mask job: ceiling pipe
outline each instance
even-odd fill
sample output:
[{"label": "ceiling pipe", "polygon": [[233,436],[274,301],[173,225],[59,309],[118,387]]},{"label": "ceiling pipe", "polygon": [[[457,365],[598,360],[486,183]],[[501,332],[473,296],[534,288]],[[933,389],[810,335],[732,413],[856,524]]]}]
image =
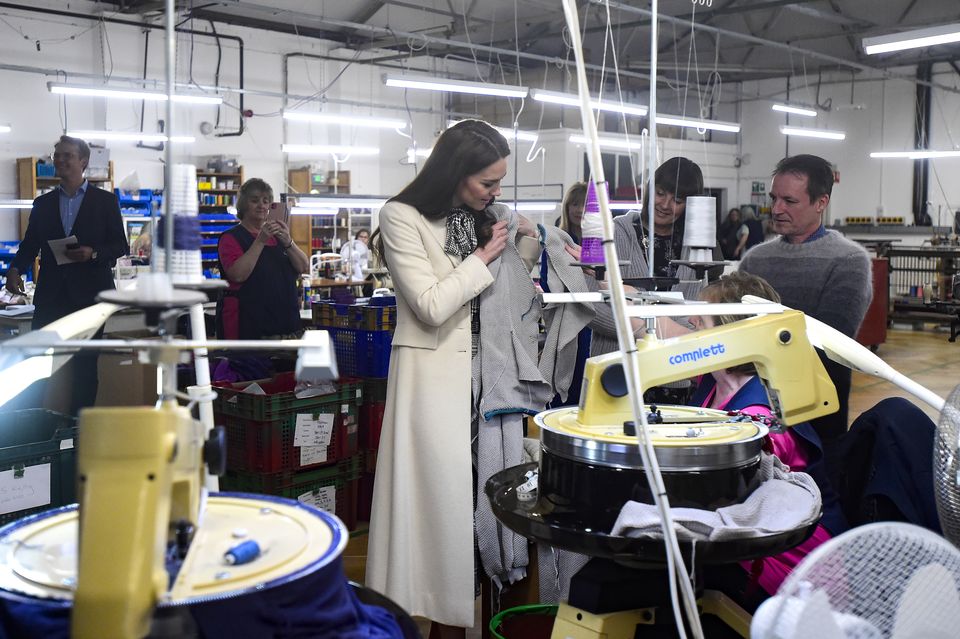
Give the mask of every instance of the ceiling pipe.
[{"label": "ceiling pipe", "polygon": [[[64,10],[30,6],[24,6],[8,2],[0,2],[0,7],[20,11],[60,16],[134,27],[141,29],[149,29],[164,30],[165,26],[160,24],[87,14]],[[240,37],[232,35],[223,35],[211,32],[176,27],[175,32],[235,41],[238,45],[239,57],[239,105],[238,109],[240,113],[238,131],[218,133],[216,137],[231,137],[243,135],[245,125],[244,120],[244,42]]]},{"label": "ceiling pipe", "polygon": [[[887,78],[902,80],[954,93],[960,94],[960,88],[952,87],[892,72],[834,56],[805,49],[784,43],[707,25],[694,23],[693,28],[697,30],[705,31],[755,44],[787,51],[796,54],[833,63],[858,70],[882,74]],[[614,1],[609,1],[610,8],[649,17],[653,15],[651,11]],[[690,20],[659,14],[659,20],[690,27]],[[608,0],[587,0],[593,4],[608,4]]]}]

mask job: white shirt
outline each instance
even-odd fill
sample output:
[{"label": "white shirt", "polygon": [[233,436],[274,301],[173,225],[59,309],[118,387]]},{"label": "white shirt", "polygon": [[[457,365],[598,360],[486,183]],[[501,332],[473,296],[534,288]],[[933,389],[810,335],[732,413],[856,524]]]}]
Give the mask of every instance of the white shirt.
[{"label": "white shirt", "polygon": [[364,280],[364,275],[362,270],[368,267],[369,257],[369,250],[366,244],[358,239],[354,239],[346,243],[341,249],[340,254],[345,264],[349,265],[349,271],[351,279],[356,280]]}]

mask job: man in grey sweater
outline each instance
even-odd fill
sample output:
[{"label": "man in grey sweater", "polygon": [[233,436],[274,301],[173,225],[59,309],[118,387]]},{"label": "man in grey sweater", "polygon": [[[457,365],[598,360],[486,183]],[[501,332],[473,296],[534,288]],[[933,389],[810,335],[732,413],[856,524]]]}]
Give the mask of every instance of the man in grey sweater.
[{"label": "man in grey sweater", "polygon": [[[774,172],[771,190],[773,228],[781,236],[748,250],[739,269],[765,278],[779,294],[784,305],[800,310],[851,337],[855,337],[872,298],[871,262],[867,251],[838,232],[824,228],[822,216],[830,200],[834,178],[832,167],[825,159],[811,155],[797,155],[780,160]],[[835,469],[836,440],[847,430],[851,370],[828,360],[821,354],[826,368],[837,389],[840,408],[838,412],[811,422],[822,439],[828,471],[833,476]]]}]

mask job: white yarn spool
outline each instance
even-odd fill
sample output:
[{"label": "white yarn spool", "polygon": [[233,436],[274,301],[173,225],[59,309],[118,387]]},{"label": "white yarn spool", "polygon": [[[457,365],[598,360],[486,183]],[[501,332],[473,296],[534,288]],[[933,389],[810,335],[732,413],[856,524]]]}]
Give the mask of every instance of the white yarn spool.
[{"label": "white yarn spool", "polygon": [[716,246],[716,198],[705,196],[691,196],[686,198],[684,234],[683,247],[700,248],[712,248]]},{"label": "white yarn spool", "polygon": [[[198,202],[196,167],[190,164],[175,164],[172,168],[173,174],[171,200],[171,208],[174,216],[198,217]],[[171,266],[169,275],[175,284],[195,284],[203,281],[202,260],[201,250],[184,250],[174,249],[171,255]],[[158,248],[155,258],[163,262],[165,258],[165,252],[164,248]]]}]

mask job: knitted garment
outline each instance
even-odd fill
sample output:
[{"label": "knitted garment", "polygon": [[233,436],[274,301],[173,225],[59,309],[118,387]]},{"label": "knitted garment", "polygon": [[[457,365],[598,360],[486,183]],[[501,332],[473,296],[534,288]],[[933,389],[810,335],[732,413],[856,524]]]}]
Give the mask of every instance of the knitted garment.
[{"label": "knitted garment", "polygon": [[[621,266],[621,274],[624,279],[650,277],[646,256],[638,241],[634,223],[637,213],[633,212],[614,218],[614,241],[618,255],[618,260],[630,262]],[[599,303],[596,307],[596,317],[590,326],[593,331],[590,353],[593,356],[618,350],[616,327],[612,313],[612,305]],[[691,268],[682,265],[677,271],[677,277],[682,281],[672,289],[682,292],[686,300],[696,299],[702,285]],[[587,279],[595,288],[597,281]],[[643,333],[641,329],[634,333],[638,337]]]},{"label": "knitted garment", "polygon": [[740,264],[740,270],[762,277],[767,280],[779,294],[784,305],[801,311],[825,323],[850,337],[854,337],[865,315],[872,298],[872,274],[870,257],[863,247],[833,230],[827,230],[824,236],[808,243],[792,244],[777,238],[756,246],[747,252]]},{"label": "knitted garment", "polygon": [[[547,328],[540,356],[539,367],[541,373],[561,397],[562,402],[567,400],[567,393],[570,388],[576,364],[580,333],[595,316],[595,308],[589,304],[551,304],[543,309],[544,322]],[[581,269],[572,265],[574,260],[565,249],[574,239],[560,228],[544,229],[544,266],[553,292],[585,292],[589,290],[586,279]]]}]

